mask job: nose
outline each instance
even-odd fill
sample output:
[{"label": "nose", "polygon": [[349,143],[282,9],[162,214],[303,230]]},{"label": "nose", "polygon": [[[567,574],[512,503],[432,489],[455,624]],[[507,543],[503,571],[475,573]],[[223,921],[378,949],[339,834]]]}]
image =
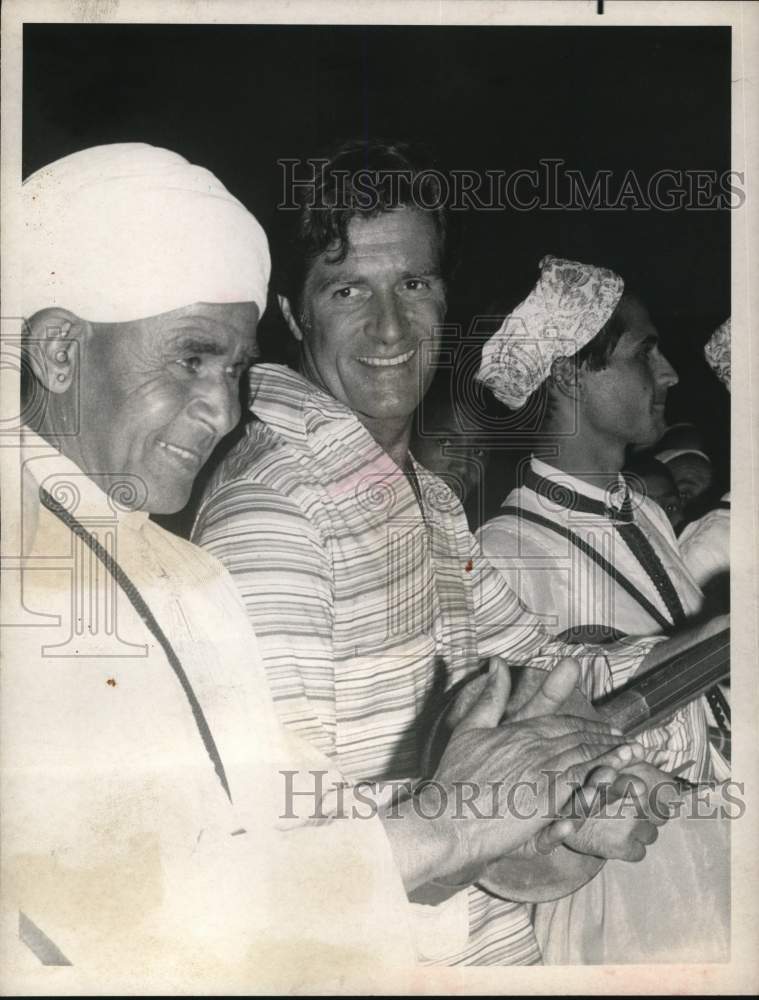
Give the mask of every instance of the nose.
[{"label": "nose", "polygon": [[675,385],[679,382],[679,378],[675,370],[661,351],[657,347],[657,369],[656,376],[659,383],[669,388]]},{"label": "nose", "polygon": [[391,292],[378,297],[372,332],[375,339],[386,345],[391,346],[403,340],[405,336],[405,323],[395,295]]},{"label": "nose", "polygon": [[225,375],[196,379],[193,396],[187,410],[189,415],[207,426],[217,438],[221,438],[235,427],[240,417],[239,383]]}]

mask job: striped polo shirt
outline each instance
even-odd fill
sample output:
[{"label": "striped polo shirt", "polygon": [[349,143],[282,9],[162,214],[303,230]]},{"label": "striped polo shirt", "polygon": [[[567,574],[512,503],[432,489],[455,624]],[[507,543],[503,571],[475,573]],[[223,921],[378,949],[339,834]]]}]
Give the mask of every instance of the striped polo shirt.
[{"label": "striped polo shirt", "polygon": [[[238,586],[258,638],[275,703],[282,720],[332,758],[350,780],[416,777],[425,713],[435,696],[477,667],[479,658],[499,654],[509,662],[548,668],[557,656],[570,654],[580,659],[584,671],[612,671],[615,686],[632,674],[655,640],[614,647],[606,659],[592,647],[566,646],[552,639],[480,552],[458,499],[442,481],[414,462],[421,496],[348,407],[288,368],[270,364],[253,367],[250,374],[252,420],[243,439],[214,473],[198,513],[192,538],[224,562]],[[470,941],[464,952],[442,958],[452,964],[521,964],[540,960],[525,907],[490,897],[474,887],[470,891]]]}]

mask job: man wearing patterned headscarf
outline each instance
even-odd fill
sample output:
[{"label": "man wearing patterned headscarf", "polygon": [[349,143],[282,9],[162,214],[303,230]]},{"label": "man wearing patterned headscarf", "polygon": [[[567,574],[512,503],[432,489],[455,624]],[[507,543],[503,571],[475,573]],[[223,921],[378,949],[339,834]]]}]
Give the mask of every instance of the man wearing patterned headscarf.
[{"label": "man wearing patterned headscarf", "polygon": [[[577,262],[545,257],[536,287],[511,313],[483,349],[479,378],[506,406],[542,412],[541,443],[521,472],[521,484],[508,495],[500,514],[482,527],[478,536],[484,552],[529,608],[543,617],[549,631],[587,640],[590,636],[651,635],[677,628],[699,611],[704,597],[679,556],[675,535],[665,513],[645,493],[645,483],[630,491],[621,475],[627,445],[653,445],[662,433],[667,392],[678,378],[659,348],[658,335],[645,307],[613,271]],[[633,875],[639,886],[628,898],[645,898],[644,883],[659,886],[667,931],[628,904],[613,921],[602,916],[627,872],[607,868],[600,878],[565,901],[537,907],[536,929],[548,962],[631,960],[630,946],[642,960],[696,951],[698,942],[718,953],[725,943],[725,927],[696,926],[690,912],[685,927],[677,918],[678,905],[666,906],[666,888],[669,884],[677,901],[694,874],[685,862],[675,880],[658,863],[681,852],[675,842],[680,826],[660,852],[653,853]],[[680,710],[672,719],[641,734],[643,744],[663,752],[663,770],[682,769],[693,782],[706,781],[725,763],[709,743],[704,701],[700,699]],[[585,677],[587,696],[595,698],[624,683],[627,677],[598,675]]]}]

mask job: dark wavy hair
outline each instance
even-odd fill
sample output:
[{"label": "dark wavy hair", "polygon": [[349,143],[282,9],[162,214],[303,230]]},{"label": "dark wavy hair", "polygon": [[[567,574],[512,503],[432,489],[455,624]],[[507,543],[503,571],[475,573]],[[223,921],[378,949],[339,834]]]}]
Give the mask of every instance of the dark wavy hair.
[{"label": "dark wavy hair", "polygon": [[288,298],[295,313],[302,315],[304,286],[312,261],[327,251],[335,264],[343,261],[349,250],[348,227],[354,217],[371,218],[400,207],[412,207],[429,213],[433,220],[439,241],[442,275],[449,281],[457,262],[458,240],[453,238],[451,217],[447,208],[447,185],[445,177],[426,148],[403,143],[388,143],[377,140],[350,140],[312,160],[320,165],[315,171],[313,184],[299,183],[292,195],[297,208],[279,209],[273,233],[273,284],[276,292]]},{"label": "dark wavy hair", "polygon": [[639,301],[634,291],[630,291],[626,288],[617,305],[607,321],[595,336],[576,353],[575,360],[578,368],[584,365],[590,370],[602,370],[606,368],[613,353],[627,325],[624,304],[632,300]]}]

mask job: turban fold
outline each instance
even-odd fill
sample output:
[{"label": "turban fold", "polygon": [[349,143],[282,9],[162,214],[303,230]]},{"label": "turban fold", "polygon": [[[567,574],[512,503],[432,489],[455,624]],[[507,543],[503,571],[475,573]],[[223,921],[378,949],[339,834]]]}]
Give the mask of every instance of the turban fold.
[{"label": "turban fold", "polygon": [[718,377],[730,392],[731,372],[731,319],[729,318],[716,329],[705,346],[704,351],[707,362]]},{"label": "turban fold", "polygon": [[553,361],[560,357],[573,356],[598,333],[615,310],[624,290],[623,279],[610,270],[546,255],[540,262],[541,273],[537,284],[527,297],[508,315],[499,329],[485,344],[477,379],[490,389],[499,400],[514,409],[522,407],[533,391],[549,376]]},{"label": "turban fold", "polygon": [[22,308],[27,319],[41,308],[59,306],[91,322],[124,322],[161,314],[196,303],[255,302],[263,313],[271,264],[266,236],[256,219],[208,170],[191,164],[178,154],[145,144],[102,145],[71,154],[36,171],[23,185],[24,232],[22,286]]}]

